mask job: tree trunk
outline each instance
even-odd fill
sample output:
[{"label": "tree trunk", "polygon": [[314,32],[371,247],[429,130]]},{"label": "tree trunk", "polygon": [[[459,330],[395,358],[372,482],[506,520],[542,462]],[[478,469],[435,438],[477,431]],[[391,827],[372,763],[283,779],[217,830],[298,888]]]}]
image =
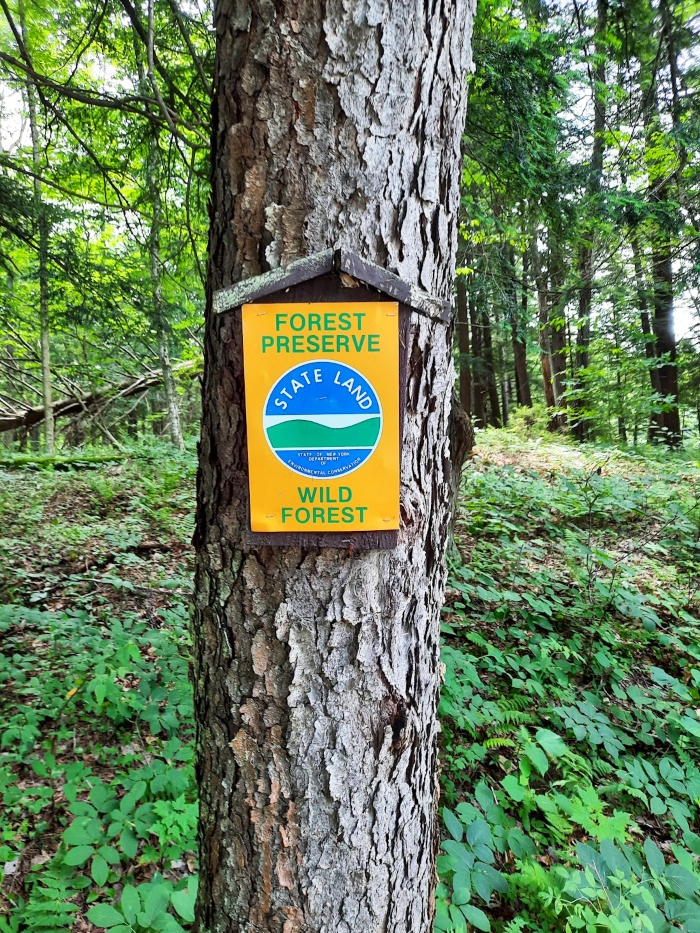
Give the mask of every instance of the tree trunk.
[{"label": "tree trunk", "polygon": [[482,352],[485,370],[485,374],[489,405],[488,423],[495,427],[501,427],[501,414],[499,400],[499,396],[493,348],[491,325],[485,301],[482,306],[481,317],[482,345]]},{"label": "tree trunk", "polygon": [[649,183],[648,198],[653,214],[651,239],[653,294],[653,327],[658,357],[665,357],[657,368],[661,394],[670,401],[667,410],[661,413],[660,428],[652,421],[652,431],[655,440],[660,440],[673,448],[681,443],[678,377],[674,328],[672,251],[673,247],[672,230],[674,209],[670,201],[670,185],[665,164],[657,162],[657,135],[663,130],[659,110],[656,62],[646,62],[642,64],[641,75],[643,93],[643,116],[645,132],[645,157]]},{"label": "tree trunk", "polygon": [[402,526],[395,550],[366,552],[326,548],[254,547],[243,543],[247,521],[247,471],[240,321],[235,313],[216,319],[211,312],[212,291],[323,248],[343,244],[437,295],[452,294],[458,216],[460,148],[473,11],[471,2],[429,6],[401,0],[380,7],[308,0],[302,6],[219,0],[215,10],[217,54],[213,116],[211,220],[203,416],[198,492],[195,633],[195,706],[198,725],[201,878],[197,914],[200,933],[425,933],[431,928],[436,836],[436,705],[439,682],[439,612],[445,584],[444,556],[450,508],[451,467],[447,431],[453,380],[451,328],[414,313],[410,321],[408,381],[402,452]]},{"label": "tree trunk", "polygon": [[605,34],[607,27],[607,0],[597,0],[596,32],[594,46],[595,61],[591,71],[594,112],[593,139],[586,194],[584,226],[579,254],[579,315],[576,340],[575,394],[573,404],[573,431],[579,441],[585,440],[590,432],[585,413],[587,407],[585,371],[589,364],[590,326],[594,275],[595,220],[599,206],[604,156],[606,120],[606,59]]},{"label": "tree trunk", "polygon": [[532,247],[533,253],[533,271],[537,288],[538,304],[539,340],[544,395],[547,409],[551,412],[555,409],[556,405],[552,376],[550,340],[551,336],[549,318],[549,299],[546,270],[542,269],[536,231],[533,235]]},{"label": "tree trunk", "polygon": [[[40,138],[37,111],[36,88],[32,80],[28,79],[26,83],[27,102],[28,106],[34,177],[34,186],[33,206],[38,229],[39,250],[38,254],[40,346],[42,394],[43,403],[46,414],[44,425],[44,443],[46,454],[53,455],[55,447],[55,426],[52,403],[52,383],[49,320],[49,284],[48,277],[49,223],[46,207],[42,197],[42,188],[40,179],[42,170]],[[24,11],[24,5],[20,4],[19,11],[23,42],[27,47],[27,34]]]},{"label": "tree trunk", "polygon": [[[153,307],[153,316],[156,334],[158,353],[163,379],[163,385],[168,415],[168,428],[172,444],[181,450],[185,447],[182,433],[177,392],[169,347],[169,325],[163,304],[161,260],[160,251],[161,210],[160,197],[155,183],[151,189],[153,210],[149,242],[150,271]],[[157,141],[153,141],[153,146],[157,148]]]},{"label": "tree trunk", "polygon": [[567,352],[567,325],[564,295],[564,279],[565,273],[561,248],[561,232],[549,229],[549,262],[548,315],[552,378],[556,409],[550,421],[550,429],[556,430],[565,426],[567,421],[566,410]]},{"label": "tree trunk", "polygon": [[469,297],[469,313],[471,329],[471,337],[473,368],[473,403],[472,408],[474,424],[478,427],[483,428],[487,426],[486,407],[487,386],[486,381],[486,370],[483,355],[482,329],[476,300],[470,292]]},{"label": "tree trunk", "polygon": [[460,401],[463,408],[470,416],[472,413],[472,381],[470,361],[470,345],[468,299],[465,279],[463,275],[459,275],[456,282],[457,302],[457,316],[459,363],[459,379]]},{"label": "tree trunk", "polygon": [[[151,220],[148,238],[149,268],[151,285],[152,321],[156,335],[157,349],[162,375],[170,439],[174,446],[181,450],[185,447],[182,432],[177,392],[169,346],[170,328],[163,302],[161,249],[162,208],[159,173],[160,154],[157,128],[153,126],[149,130],[145,175],[146,196],[151,208]],[[139,87],[145,96],[150,94],[149,76],[153,53],[154,33],[154,0],[148,1],[147,61],[144,61],[141,37],[134,31],[133,36],[135,60],[137,68]],[[136,0],[136,9],[140,20],[142,16],[140,0]]]},{"label": "tree trunk", "polygon": [[527,362],[526,330],[528,318],[528,251],[524,249],[523,254],[522,283],[520,315],[517,314],[517,308],[511,324],[511,332],[516,382],[517,400],[518,404],[532,408],[532,401]]}]

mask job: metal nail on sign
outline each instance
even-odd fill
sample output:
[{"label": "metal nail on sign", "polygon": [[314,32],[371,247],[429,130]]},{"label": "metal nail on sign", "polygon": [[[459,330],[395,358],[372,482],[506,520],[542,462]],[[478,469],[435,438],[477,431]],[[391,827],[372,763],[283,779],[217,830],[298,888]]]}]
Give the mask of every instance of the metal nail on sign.
[{"label": "metal nail on sign", "polygon": [[353,532],[390,530],[399,528],[399,307],[397,301],[326,302],[269,304],[244,304],[242,310],[246,411],[249,467],[251,531],[256,532]]}]

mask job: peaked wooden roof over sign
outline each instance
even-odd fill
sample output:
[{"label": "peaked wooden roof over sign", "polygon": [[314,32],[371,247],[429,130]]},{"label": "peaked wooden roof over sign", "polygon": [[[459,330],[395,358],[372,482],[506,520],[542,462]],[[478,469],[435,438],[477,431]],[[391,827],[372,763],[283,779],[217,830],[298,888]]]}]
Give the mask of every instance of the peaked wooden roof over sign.
[{"label": "peaked wooden roof over sign", "polygon": [[430,318],[447,323],[451,320],[451,302],[430,295],[419,288],[380,266],[362,259],[351,251],[341,248],[325,250],[295,261],[286,266],[274,269],[215,292],[213,298],[213,308],[216,313],[223,313],[279,291],[329,273],[344,274],[395,299],[413,310]]}]

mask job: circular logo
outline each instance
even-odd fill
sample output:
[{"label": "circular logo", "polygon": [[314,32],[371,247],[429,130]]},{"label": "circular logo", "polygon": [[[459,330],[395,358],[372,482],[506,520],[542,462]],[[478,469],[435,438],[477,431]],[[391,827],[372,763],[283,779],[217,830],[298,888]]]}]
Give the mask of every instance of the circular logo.
[{"label": "circular logo", "polygon": [[355,470],[367,461],[377,446],[382,431],[382,413],[378,397],[369,380],[353,367],[332,360],[317,359],[306,361],[288,370],[272,387],[264,406],[263,425],[267,440],[275,456],[290,470],[307,477],[330,479],[343,476]]}]

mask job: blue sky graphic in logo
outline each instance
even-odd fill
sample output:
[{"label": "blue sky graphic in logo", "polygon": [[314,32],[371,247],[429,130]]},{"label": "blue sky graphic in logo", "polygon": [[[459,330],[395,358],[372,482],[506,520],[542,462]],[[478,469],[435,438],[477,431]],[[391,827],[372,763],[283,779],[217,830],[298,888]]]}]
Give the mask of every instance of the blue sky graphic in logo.
[{"label": "blue sky graphic in logo", "polygon": [[318,359],[306,361],[287,371],[272,387],[264,407],[263,424],[267,440],[273,452],[284,465],[298,474],[311,478],[331,479],[347,475],[365,463],[376,448],[382,429],[382,411],[377,394],[367,379],[355,368],[335,361]]}]

